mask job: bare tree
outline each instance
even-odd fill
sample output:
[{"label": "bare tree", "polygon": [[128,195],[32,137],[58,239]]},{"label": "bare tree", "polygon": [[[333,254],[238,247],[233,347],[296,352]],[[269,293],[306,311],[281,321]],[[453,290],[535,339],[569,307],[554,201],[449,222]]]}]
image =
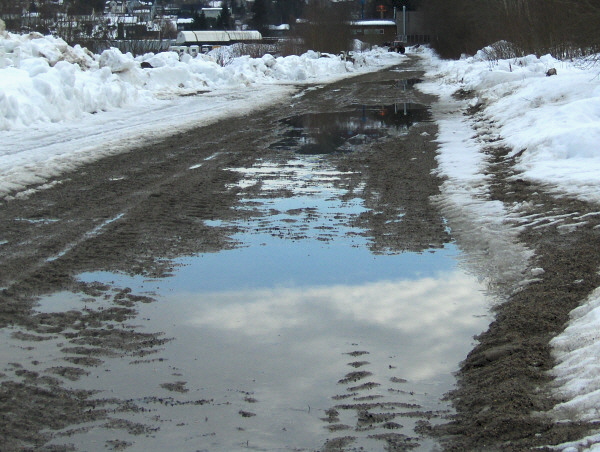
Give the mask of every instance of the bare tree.
[{"label": "bare tree", "polygon": [[428,0],[422,4],[427,13],[429,24],[434,33],[432,44],[443,57],[458,57],[462,53],[472,54],[484,47],[498,41],[507,41],[513,44],[512,49],[518,52],[540,54],[550,53],[558,57],[570,57],[597,52],[600,48],[600,37],[597,32],[600,21],[600,3],[596,0]]},{"label": "bare tree", "polygon": [[600,26],[600,3],[592,0],[556,0],[557,6],[562,18],[567,21],[569,35],[570,39],[581,51],[583,55],[592,55],[600,52],[600,37],[597,30]]},{"label": "bare tree", "polygon": [[298,29],[299,36],[303,41],[305,48],[317,51],[335,53],[347,50],[351,47],[351,41],[352,37],[350,23],[350,8],[343,2],[337,4],[333,4],[326,0],[310,0],[304,9],[306,22]]}]

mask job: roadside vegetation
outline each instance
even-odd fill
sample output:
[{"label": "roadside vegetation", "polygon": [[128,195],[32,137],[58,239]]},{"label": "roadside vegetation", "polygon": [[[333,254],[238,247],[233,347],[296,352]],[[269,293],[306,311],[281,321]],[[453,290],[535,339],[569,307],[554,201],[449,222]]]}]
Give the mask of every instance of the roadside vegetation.
[{"label": "roadside vegetation", "polygon": [[561,59],[591,56],[600,52],[600,35],[597,31],[600,20],[600,3],[596,0],[421,0],[420,5],[425,12],[429,27],[432,33],[431,45],[442,58],[457,58],[464,54],[472,55],[482,48],[498,42],[493,48],[498,58],[507,58],[531,54],[543,55],[548,54]]}]

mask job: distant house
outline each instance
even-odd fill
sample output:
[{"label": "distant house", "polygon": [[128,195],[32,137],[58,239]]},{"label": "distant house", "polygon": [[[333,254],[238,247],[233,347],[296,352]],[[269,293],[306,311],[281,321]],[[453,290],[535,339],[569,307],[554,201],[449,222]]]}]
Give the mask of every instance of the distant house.
[{"label": "distant house", "polygon": [[191,28],[192,25],[194,21],[194,18],[180,17],[176,19],[176,24],[178,32],[179,31],[185,30],[187,28]]},{"label": "distant house", "polygon": [[[210,7],[212,8],[202,8],[201,10],[204,14],[207,19],[210,19],[217,20],[220,15],[222,11],[222,8],[214,8]],[[230,13],[231,15],[231,10]]]},{"label": "distant house", "polygon": [[375,20],[361,20],[351,22],[351,26],[353,37],[367,43],[374,45],[380,45],[386,42],[390,42],[395,40],[398,33],[396,21],[392,20],[379,19]]},{"label": "distant house", "polygon": [[290,25],[288,24],[283,24],[279,25],[269,25],[268,28],[268,36],[271,38],[282,38],[288,36],[290,33]]}]

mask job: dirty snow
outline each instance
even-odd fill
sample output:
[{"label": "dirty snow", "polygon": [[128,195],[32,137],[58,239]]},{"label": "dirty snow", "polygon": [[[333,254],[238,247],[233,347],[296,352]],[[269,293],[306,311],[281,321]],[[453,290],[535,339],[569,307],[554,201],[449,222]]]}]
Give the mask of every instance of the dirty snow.
[{"label": "dirty snow", "polygon": [[[440,101],[434,108],[434,116],[440,126],[439,170],[446,178],[443,187],[443,204],[469,213],[470,228],[479,248],[487,244],[489,251],[485,259],[494,272],[505,272],[504,278],[509,278],[523,269],[528,256],[527,250],[520,250],[512,237],[518,229],[503,227],[503,222],[519,213],[508,211],[500,202],[486,200],[487,177],[484,170],[487,164],[482,148],[490,143],[511,149],[510,156],[516,158],[516,170],[520,172],[519,177],[542,184],[556,196],[569,195],[587,201],[600,203],[600,67],[582,61],[564,62],[548,56],[529,56],[504,60],[490,60],[483,51],[474,56],[454,61],[440,60],[428,49],[419,49],[429,68],[427,83],[419,85],[419,89],[440,96]],[[558,364],[551,372],[556,378],[558,395],[568,400],[556,406],[551,414],[558,420],[600,421],[600,366],[597,362],[600,346],[600,288],[572,312],[565,331],[552,341],[553,352]],[[600,450],[600,435],[594,435],[575,442],[553,447],[565,452]],[[484,120],[475,122],[461,113],[467,107],[479,108]],[[459,90],[475,93],[475,97],[458,100],[451,95]],[[546,76],[550,68],[556,69],[557,75]],[[532,269],[532,278],[544,270]]]}]

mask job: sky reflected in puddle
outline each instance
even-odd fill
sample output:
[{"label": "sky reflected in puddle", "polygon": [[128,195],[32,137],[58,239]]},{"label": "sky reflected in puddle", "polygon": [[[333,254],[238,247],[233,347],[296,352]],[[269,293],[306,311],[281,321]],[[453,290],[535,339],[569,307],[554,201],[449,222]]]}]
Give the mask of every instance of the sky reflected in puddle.
[{"label": "sky reflected in puddle", "polygon": [[[413,430],[419,420],[442,422],[450,407],[440,399],[455,383],[452,374],[474,344],[472,337],[488,325],[484,286],[457,266],[458,251],[453,244],[417,253],[374,255],[368,251],[368,240],[350,220],[365,210],[359,197],[350,197],[336,184],[344,175],[323,167],[323,160],[299,158],[277,166],[265,161],[242,171],[247,175],[240,186],[260,185],[255,198],[244,199],[242,208],[255,209],[256,216],[234,224],[242,231],[235,237],[240,243],[240,248],[179,259],[173,277],[153,280],[101,272],[81,275],[82,281],[98,281],[152,296],[157,302],[137,305],[136,328],[141,331],[162,332],[171,340],[148,360],[106,359],[105,364],[92,370],[90,378],[99,378],[108,396],[134,400],[149,411],[123,414],[128,419],[146,423],[160,418],[160,433],[134,437],[123,432],[114,435],[133,444],[128,450],[279,450],[318,450],[328,441],[354,437],[349,447],[385,450],[387,435],[402,435],[419,450],[432,450],[435,446],[431,439],[421,437]],[[103,438],[99,430],[95,429],[68,439],[75,442]],[[157,403],[156,396],[175,400],[179,405]],[[283,189],[293,191],[297,196],[271,196]]]},{"label": "sky reflected in puddle", "polygon": [[[157,302],[139,306],[138,323],[143,322],[142,330],[161,331],[174,340],[165,344],[162,351],[147,363],[132,365],[121,360],[106,360],[109,373],[97,370],[110,395],[140,401],[151,395],[174,396],[177,401],[202,400],[210,402],[177,410],[150,403],[151,413],[161,415],[161,433],[149,438],[136,437],[134,450],[163,450],[168,447],[182,450],[238,450],[246,446],[260,450],[317,450],[332,438],[349,435],[355,438],[352,446],[383,451],[385,443],[372,439],[373,434],[390,431],[416,439],[415,422],[422,418],[441,423],[449,407],[439,399],[453,386],[453,372],[474,344],[472,337],[487,326],[482,286],[474,278],[457,269],[452,247],[423,255],[371,256],[359,249],[342,257],[334,247],[325,246],[313,259],[308,255],[316,250],[298,242],[295,252],[265,263],[253,247],[201,257],[182,268],[172,279],[137,281],[120,277],[117,284],[131,287],[134,293],[154,292]],[[370,413],[387,414],[388,428],[382,422],[360,427],[366,406]],[[420,450],[432,450],[432,440],[420,438]],[[180,385],[181,393],[166,390],[168,384]],[[304,275],[322,273],[328,276],[305,280]],[[148,422],[137,414],[137,422]]]}]

